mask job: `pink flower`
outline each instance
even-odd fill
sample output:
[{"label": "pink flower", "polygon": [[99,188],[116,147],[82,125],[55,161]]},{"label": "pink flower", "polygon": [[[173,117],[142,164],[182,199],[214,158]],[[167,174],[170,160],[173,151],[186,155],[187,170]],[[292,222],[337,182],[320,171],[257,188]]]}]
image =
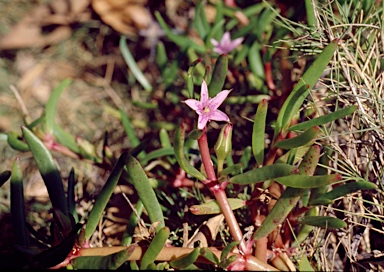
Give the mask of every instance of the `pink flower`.
[{"label": "pink flower", "polygon": [[224,33],[222,38],[219,42],[212,38],[211,41],[214,47],[213,50],[219,54],[227,54],[229,53],[235,48],[242,43],[243,39],[242,37],[240,38],[238,38],[232,41],[230,37],[230,33],[228,31]]},{"label": "pink flower", "polygon": [[193,99],[188,99],[184,102],[198,114],[198,129],[201,130],[206,126],[207,122],[212,120],[219,121],[223,121],[230,122],[229,117],[223,112],[217,109],[223,102],[228,95],[231,90],[224,90],[220,92],[213,98],[209,98],[207,83],[203,80],[201,87],[201,94],[200,101]]}]

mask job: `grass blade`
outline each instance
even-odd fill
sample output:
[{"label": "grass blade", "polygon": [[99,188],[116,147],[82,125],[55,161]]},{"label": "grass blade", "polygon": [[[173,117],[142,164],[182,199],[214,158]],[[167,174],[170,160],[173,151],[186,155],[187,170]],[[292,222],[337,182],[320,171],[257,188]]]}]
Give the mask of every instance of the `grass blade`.
[{"label": "grass blade", "polygon": [[55,117],[57,105],[59,98],[62,92],[72,81],[71,79],[66,79],[61,82],[53,91],[49,98],[45,107],[45,132],[50,135],[53,135],[54,131],[55,121]]},{"label": "grass blade", "polygon": [[152,86],[151,85],[138,66],[135,60],[130,51],[126,41],[126,37],[125,36],[121,36],[119,46],[120,50],[125,61],[129,68],[130,69],[137,80],[147,92],[152,90]]}]

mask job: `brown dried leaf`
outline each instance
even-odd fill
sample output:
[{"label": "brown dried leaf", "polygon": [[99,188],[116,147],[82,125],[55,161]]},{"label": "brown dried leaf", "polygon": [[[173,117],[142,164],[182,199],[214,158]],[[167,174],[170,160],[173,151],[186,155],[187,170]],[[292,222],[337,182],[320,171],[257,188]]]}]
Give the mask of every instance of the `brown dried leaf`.
[{"label": "brown dried leaf", "polygon": [[[208,247],[208,243],[215,240],[218,233],[220,229],[222,223],[224,219],[224,215],[223,214],[219,214],[209,219],[203,226],[199,228],[197,233],[194,234],[188,242],[186,246],[186,247],[193,248],[195,242],[200,241],[200,247]],[[207,238],[209,238],[209,242]],[[209,232],[206,231],[208,230]]]},{"label": "brown dried leaf", "polygon": [[139,30],[148,28],[148,27],[152,21],[151,13],[144,6],[147,2],[146,0],[138,1],[124,0],[120,1],[116,0],[92,0],[92,6],[95,11],[105,23],[109,25],[117,31],[121,33],[126,35],[135,36]]}]

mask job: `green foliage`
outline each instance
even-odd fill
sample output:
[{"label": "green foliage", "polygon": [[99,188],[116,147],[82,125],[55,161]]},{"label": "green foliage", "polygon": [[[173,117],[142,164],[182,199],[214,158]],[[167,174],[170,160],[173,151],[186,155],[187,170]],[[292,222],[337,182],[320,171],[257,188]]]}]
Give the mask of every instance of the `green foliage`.
[{"label": "green foliage", "polygon": [[156,259],[157,255],[159,254],[161,250],[164,246],[169,235],[170,231],[168,227],[163,227],[159,229],[158,230],[154,238],[147,249],[142,258],[140,266],[140,270],[144,270],[148,269],[148,266],[153,263]]},{"label": "green foliage", "polygon": [[24,137],[33,155],[35,161],[37,165],[42,176],[48,191],[49,196],[52,203],[52,206],[57,208],[63,212],[63,214],[68,215],[68,210],[67,203],[65,197],[64,189],[61,176],[56,164],[52,155],[48,149],[42,141],[30,130],[27,127],[23,126],[22,129]]},{"label": "green foliage", "polygon": [[[155,64],[159,70],[159,79],[150,81],[135,60],[124,36],[120,37],[119,48],[127,66],[137,82],[131,82],[145,90],[146,99],[130,101],[133,106],[147,111],[149,116],[161,117],[156,126],[148,126],[149,134],[159,129],[158,138],[140,139],[133,126],[134,116],[129,116],[123,108],[118,108],[115,115],[121,122],[123,131],[133,149],[129,152],[122,149],[113,153],[108,148],[108,135],[103,141],[103,156],[99,156],[93,143],[69,133],[58,125],[55,120],[57,106],[62,92],[73,81],[65,79],[53,90],[42,115],[34,121],[22,126],[22,138],[14,131],[5,134],[8,145],[18,152],[31,152],[43,179],[53,206],[53,215],[47,249],[38,254],[31,253],[29,268],[49,268],[65,260],[75,243],[89,242],[98,228],[117,185],[126,181],[135,194],[135,210],[130,216],[120,244],[131,246],[119,252],[102,256],[83,256],[75,258],[72,264],[75,269],[117,269],[129,260],[137,247],[144,249],[141,256],[128,264],[132,270],[159,269],[199,269],[199,260],[204,259],[216,268],[225,269],[232,263],[240,263],[238,256],[231,253],[236,246],[245,257],[254,249],[243,245],[245,241],[260,240],[277,231],[282,226],[291,225],[296,234],[295,242],[284,229],[284,244],[295,247],[308,238],[313,228],[333,229],[346,227],[347,223],[337,218],[321,215],[317,206],[333,204],[336,199],[363,190],[377,190],[377,185],[362,178],[358,182],[345,179],[345,171],[328,168],[330,156],[326,148],[327,126],[347,117],[363,107],[335,105],[335,111],[301,122],[298,116],[316,83],[323,82],[321,78],[338,49],[339,38],[323,39],[316,16],[314,1],[305,1],[307,23],[299,29],[297,25],[290,35],[309,31],[310,37],[329,41],[290,91],[284,102],[277,91],[268,88],[265,80],[273,75],[266,67],[272,64],[272,55],[286,43],[280,40],[288,32],[276,23],[282,16],[266,2],[254,4],[242,10],[228,7],[222,0],[214,4],[199,0],[195,7],[190,30],[177,34],[157,10],[155,16],[166,36],[179,50],[176,55],[171,55],[166,42],[158,41]],[[172,254],[167,261],[158,260],[158,256],[165,247],[168,239],[179,239],[180,222],[176,222],[173,212],[181,218],[185,211],[177,210],[179,204],[168,207],[162,204],[163,199],[180,201],[194,215],[224,214],[229,231],[221,231],[221,239],[232,241],[223,248],[220,258],[209,248],[194,248],[187,254],[175,259]],[[209,84],[209,96],[214,97],[223,89],[233,89],[233,95],[224,101],[225,110],[235,124],[225,124],[217,139],[210,132],[223,124],[219,121],[202,130],[192,130],[185,140],[185,132],[192,122],[184,120],[175,126],[177,118],[190,118],[179,101],[195,97],[195,85],[200,83],[203,77]],[[108,176],[89,213],[80,219],[76,211],[75,171],[72,167],[68,179],[68,192],[64,191],[62,174],[52,154],[53,150],[77,160],[83,160],[103,170]],[[0,173],[0,186],[11,178],[11,212],[16,245],[32,252],[27,228],[23,190],[23,178],[19,159],[16,159],[11,170]],[[218,55],[213,52],[211,38],[220,39],[225,31],[231,31],[232,38],[244,38],[243,44],[231,53]],[[266,217],[254,233],[243,236],[243,228],[249,221],[246,215],[232,212],[240,208],[254,212],[263,212]],[[144,217],[156,228],[155,236],[141,243],[134,243],[135,228]],[[251,132],[234,130],[243,124],[235,116],[255,112]],[[204,188],[171,188],[168,183],[173,181],[204,182]],[[314,271],[304,254],[298,264],[300,270]],[[206,5],[213,5],[216,10],[215,18],[208,18]],[[369,12],[371,1],[363,1],[362,10]],[[183,230],[196,227],[195,216]],[[232,150],[233,140],[241,141],[238,150]],[[81,220],[86,222],[83,232],[78,234],[81,224],[75,224]],[[203,146],[201,140],[206,133],[212,136]],[[355,16],[346,12],[339,15],[348,18]],[[264,202],[260,199],[264,194],[271,199]],[[325,97],[323,101],[333,103],[333,98]],[[370,63],[360,63],[367,71]],[[271,188],[280,192],[268,195]],[[223,135],[230,125],[231,134]],[[340,76],[339,81],[342,86],[346,80]],[[183,64],[189,71],[179,71]],[[348,4],[336,2],[344,9]],[[245,15],[246,25],[239,19]],[[203,202],[214,195],[214,200]],[[211,74],[210,63],[215,66]],[[264,137],[268,134],[271,144]],[[175,112],[178,116],[169,116]],[[216,157],[209,152],[216,152]]]},{"label": "green foliage", "polygon": [[114,270],[120,267],[128,258],[132,253],[132,248],[128,247],[128,248],[116,253],[105,256],[86,256],[75,258],[73,262],[73,266],[76,270],[81,269],[90,269],[97,270],[101,269],[106,270]]}]

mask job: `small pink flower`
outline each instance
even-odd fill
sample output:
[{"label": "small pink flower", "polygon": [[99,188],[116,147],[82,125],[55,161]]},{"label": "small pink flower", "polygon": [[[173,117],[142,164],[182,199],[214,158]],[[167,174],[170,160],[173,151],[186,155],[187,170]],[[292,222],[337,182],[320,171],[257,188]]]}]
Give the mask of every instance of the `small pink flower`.
[{"label": "small pink flower", "polygon": [[188,99],[184,102],[198,114],[198,129],[201,130],[206,126],[207,122],[212,120],[230,122],[229,117],[223,112],[217,109],[223,102],[228,95],[231,90],[224,90],[220,92],[213,98],[209,98],[207,83],[203,80],[201,87],[201,94],[200,101],[193,99]]},{"label": "small pink flower", "polygon": [[235,48],[242,43],[243,39],[242,37],[240,38],[238,38],[232,41],[230,37],[230,33],[228,31],[224,33],[220,42],[212,38],[211,41],[214,47],[213,50],[219,54],[227,54],[229,53]]}]

